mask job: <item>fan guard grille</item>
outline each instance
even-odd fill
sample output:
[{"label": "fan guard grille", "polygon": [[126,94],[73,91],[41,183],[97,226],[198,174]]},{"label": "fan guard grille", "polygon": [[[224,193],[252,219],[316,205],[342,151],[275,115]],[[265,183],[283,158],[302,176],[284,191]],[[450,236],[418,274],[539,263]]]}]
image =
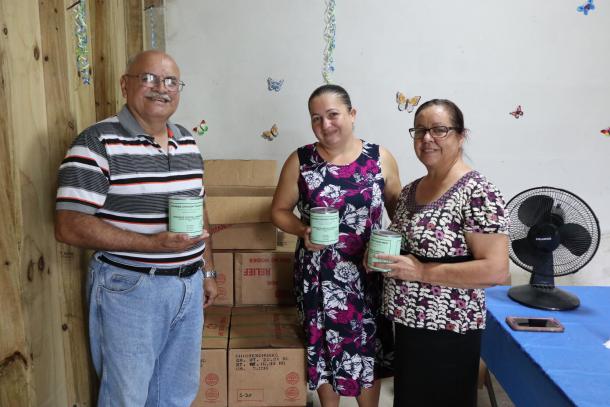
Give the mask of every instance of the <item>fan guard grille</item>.
[{"label": "fan guard grille", "polygon": [[586,252],[582,256],[573,255],[564,245],[560,245],[552,252],[554,276],[561,276],[574,273],[586,265],[591,259],[599,247],[599,223],[591,208],[580,198],[568,191],[552,187],[536,187],[522,192],[513,197],[508,203],[506,208],[510,221],[509,231],[511,243],[509,247],[510,258],[515,264],[532,273],[533,266],[522,262],[513,251],[512,242],[518,239],[527,238],[530,227],[524,224],[519,218],[517,212],[522,203],[531,196],[544,195],[553,199],[553,208],[561,208],[564,213],[564,223],[575,223],[584,227],[591,234],[591,244]]}]

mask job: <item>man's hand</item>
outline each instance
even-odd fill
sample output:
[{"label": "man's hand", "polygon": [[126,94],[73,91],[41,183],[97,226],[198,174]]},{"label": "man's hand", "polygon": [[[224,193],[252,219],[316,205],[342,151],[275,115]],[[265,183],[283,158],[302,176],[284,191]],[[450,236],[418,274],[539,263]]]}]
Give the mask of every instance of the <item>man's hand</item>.
[{"label": "man's hand", "polygon": [[191,238],[186,234],[167,232],[162,232],[155,234],[146,234],[120,229],[95,216],[68,210],[59,210],[56,214],[55,232],[57,241],[75,246],[94,250],[115,251],[134,251],[147,253],[166,252],[181,252],[210,237],[206,229],[201,236]]},{"label": "man's hand", "polygon": [[218,294],[216,279],[212,278],[204,278],[204,309],[211,305],[212,305]]},{"label": "man's hand", "polygon": [[170,232],[167,231],[158,233],[153,236],[155,242],[154,245],[160,252],[178,252],[186,250],[210,236],[209,234],[205,229],[202,235],[194,237],[189,237],[187,234]]}]

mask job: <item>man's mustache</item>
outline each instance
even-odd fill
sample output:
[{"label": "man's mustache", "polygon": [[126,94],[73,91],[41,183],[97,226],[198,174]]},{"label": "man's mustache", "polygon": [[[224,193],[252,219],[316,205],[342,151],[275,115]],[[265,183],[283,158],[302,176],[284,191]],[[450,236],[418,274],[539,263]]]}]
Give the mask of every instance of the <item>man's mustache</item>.
[{"label": "man's mustache", "polygon": [[147,98],[159,98],[164,100],[165,101],[169,102],[171,101],[171,97],[168,95],[167,94],[154,91],[150,91],[143,95]]}]

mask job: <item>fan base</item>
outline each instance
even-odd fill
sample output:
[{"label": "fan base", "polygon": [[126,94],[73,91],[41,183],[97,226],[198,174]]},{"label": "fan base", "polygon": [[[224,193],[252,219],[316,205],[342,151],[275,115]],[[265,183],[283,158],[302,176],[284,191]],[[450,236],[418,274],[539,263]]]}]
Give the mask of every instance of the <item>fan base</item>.
[{"label": "fan base", "polygon": [[513,300],[525,306],[541,309],[550,310],[569,310],[577,308],[580,304],[578,297],[556,287],[550,288],[540,288],[530,285],[522,285],[513,287],[508,290],[508,296]]}]

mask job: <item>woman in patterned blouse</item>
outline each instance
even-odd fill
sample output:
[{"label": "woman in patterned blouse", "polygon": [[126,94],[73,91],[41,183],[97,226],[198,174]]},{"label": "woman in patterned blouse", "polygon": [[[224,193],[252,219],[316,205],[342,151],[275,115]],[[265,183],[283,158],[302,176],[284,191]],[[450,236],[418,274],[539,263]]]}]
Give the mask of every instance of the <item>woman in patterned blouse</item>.
[{"label": "woman in patterned blouse", "polygon": [[[297,235],[299,240],[295,254],[294,278],[298,309],[302,320],[306,339],[308,385],[311,390],[317,389],[323,407],[339,406],[340,396],[357,397],[359,407],[377,406],[379,397],[379,378],[387,376],[383,362],[389,359],[384,357],[383,336],[391,343],[391,326],[381,313],[381,302],[383,279],[380,275],[367,274],[362,261],[372,229],[381,228],[384,205],[391,216],[401,188],[396,162],[390,153],[382,147],[357,138],[353,131],[356,112],[346,91],[338,85],[322,85],[311,94],[308,104],[312,126],[317,142],[299,148],[289,156],[282,170],[272,205],[272,218],[274,223],[285,232]],[[333,207],[339,210],[339,242],[326,246],[311,243],[309,222],[310,210],[315,207]],[[294,216],[295,205],[301,217]]]},{"label": "woman in patterned blouse", "polygon": [[390,229],[402,234],[401,256],[376,256],[395,262],[381,267],[392,269],[385,276],[383,311],[395,323],[395,393],[394,406],[475,406],[481,334],[485,326],[486,305],[483,288],[502,283],[508,278],[508,220],[504,212],[504,202],[500,191],[482,175],[468,166],[462,158],[462,148],[467,134],[460,109],[452,101],[435,99],[422,104],[416,112],[414,128],[408,129],[414,141],[414,152],[427,170],[427,174],[405,186],[402,191]]}]

